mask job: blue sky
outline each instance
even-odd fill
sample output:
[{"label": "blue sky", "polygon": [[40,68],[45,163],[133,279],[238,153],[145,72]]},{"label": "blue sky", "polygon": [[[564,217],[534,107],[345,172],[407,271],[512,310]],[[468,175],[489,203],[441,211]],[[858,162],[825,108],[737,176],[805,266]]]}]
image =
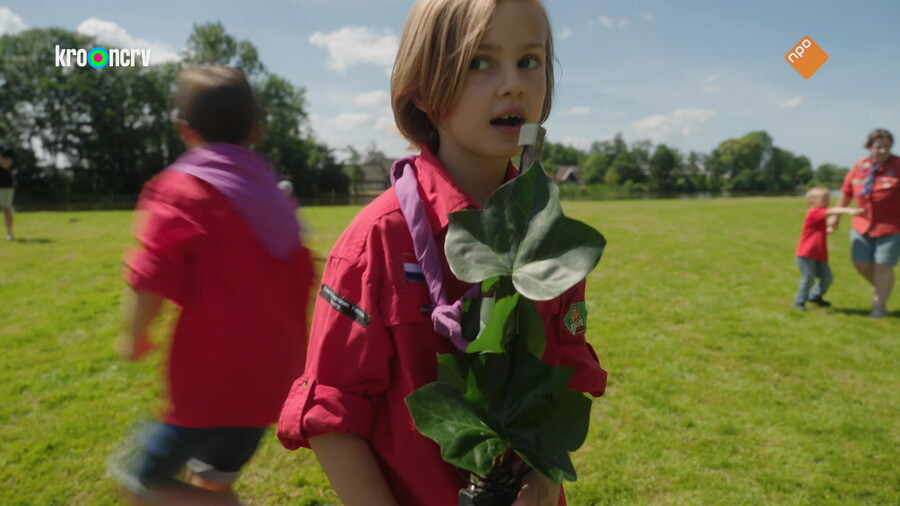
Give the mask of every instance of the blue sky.
[{"label": "blue sky", "polygon": [[[825,162],[846,166],[865,154],[862,144],[868,132],[881,126],[900,136],[900,0],[821,1],[805,0],[768,1],[545,0],[556,39],[558,85],[553,113],[547,123],[548,139],[586,149],[592,141],[612,138],[619,131],[629,143],[644,138],[685,150],[709,152],[721,141],[756,130],[768,130],[777,146],[808,156],[815,166]],[[27,28],[56,26],[97,36],[102,44],[153,49],[152,59],[177,58],[195,24],[219,20],[234,37],[252,41],[268,69],[305,88],[311,125],[317,137],[337,149],[350,144],[362,150],[373,143],[390,156],[403,155],[406,144],[395,132],[388,102],[389,74],[397,41],[412,0],[276,0],[267,2],[166,0],[150,2],[13,0],[0,7],[0,33],[12,33]],[[810,36],[830,57],[811,79],[804,79],[782,58],[803,36]]]}]

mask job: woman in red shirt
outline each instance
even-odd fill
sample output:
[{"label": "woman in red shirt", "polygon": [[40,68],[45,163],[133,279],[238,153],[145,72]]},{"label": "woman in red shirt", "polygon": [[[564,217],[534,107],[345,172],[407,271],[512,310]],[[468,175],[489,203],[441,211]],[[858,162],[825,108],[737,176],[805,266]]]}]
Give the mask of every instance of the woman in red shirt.
[{"label": "woman in red shirt", "polygon": [[[860,159],[847,174],[843,183],[839,206],[847,206],[851,200],[856,199],[858,207],[865,209],[863,213],[853,218],[851,234],[851,256],[857,271],[873,285],[872,310],[869,317],[879,318],[887,315],[887,302],[893,288],[895,278],[894,269],[900,259],[900,157],[893,156],[890,151],[893,144],[893,136],[886,130],[878,129],[870,133],[865,146],[870,151],[870,156]],[[836,229],[840,218],[836,215],[829,218],[829,231]]]}]

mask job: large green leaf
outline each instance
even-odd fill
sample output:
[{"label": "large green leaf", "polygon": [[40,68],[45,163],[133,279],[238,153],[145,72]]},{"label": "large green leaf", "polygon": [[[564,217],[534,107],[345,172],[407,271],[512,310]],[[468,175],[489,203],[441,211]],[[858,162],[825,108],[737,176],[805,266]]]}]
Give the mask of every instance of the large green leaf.
[{"label": "large green leaf", "polygon": [[532,300],[548,300],[557,296],[584,278],[600,259],[605,243],[603,236],[591,227],[563,215],[559,203],[558,188],[546,175],[540,164],[535,164],[531,170],[498,188],[491,196],[482,210],[465,210],[450,214],[450,225],[445,244],[445,250],[451,270],[461,280],[474,283],[496,276],[511,276],[515,289],[525,297]]},{"label": "large green leaf", "polygon": [[489,473],[496,458],[508,449],[508,444],[494,431],[481,420],[482,414],[478,413],[472,404],[463,399],[462,394],[452,386],[445,383],[435,382],[418,389],[406,398],[406,402],[419,432],[440,444],[442,457],[448,463],[483,476]]},{"label": "large green leaf", "polygon": [[[518,346],[509,352],[500,354],[469,354],[441,355],[439,378],[450,382],[435,382],[418,389],[405,399],[418,431],[440,444],[444,460],[456,466],[484,476],[490,471],[495,458],[510,448],[528,464],[558,484],[564,479],[575,480],[577,475],[568,454],[583,445],[587,432],[591,401],[579,392],[566,388],[573,370],[562,366],[549,366]],[[464,395],[460,389],[463,385],[462,376],[468,368]]]},{"label": "large green leaf", "polygon": [[467,353],[487,352],[500,353],[504,352],[505,338],[507,334],[507,329],[511,319],[514,315],[520,299],[519,294],[514,294],[495,301],[487,323],[474,341],[469,344],[466,350]]},{"label": "large green leaf", "polygon": [[531,354],[537,358],[541,358],[545,352],[546,344],[546,335],[543,320],[537,312],[534,302],[528,299],[523,298],[519,300],[518,319],[518,337],[524,341],[526,347]]},{"label": "large green leaf", "polygon": [[575,480],[576,474],[568,454],[582,445],[587,434],[591,401],[581,393],[567,387],[573,370],[563,366],[550,366],[517,345],[508,352],[503,354],[481,354],[472,363],[465,399],[470,402],[476,413],[482,413],[484,423],[493,429],[525,462],[558,483],[564,479]]}]

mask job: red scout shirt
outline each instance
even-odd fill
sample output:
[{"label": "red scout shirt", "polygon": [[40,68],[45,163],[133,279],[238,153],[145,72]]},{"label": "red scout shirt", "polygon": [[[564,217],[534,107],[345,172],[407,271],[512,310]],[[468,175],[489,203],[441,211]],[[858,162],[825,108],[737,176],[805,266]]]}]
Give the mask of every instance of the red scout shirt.
[{"label": "red scout shirt", "polygon": [[874,238],[900,233],[900,157],[892,155],[877,172],[872,192],[865,196],[859,197],[870,169],[871,163],[868,157],[860,159],[846,175],[841,190],[844,195],[857,200],[857,205],[866,211],[862,214],[853,218],[852,223],[854,230],[861,234],[867,234]]},{"label": "red scout shirt", "polygon": [[230,426],[262,427],[274,423],[293,380],[302,372],[306,349],[306,313],[313,273],[309,251],[301,245],[287,260],[280,260],[266,250],[229,200],[212,186],[192,176],[167,169],[145,185],[138,206],[141,229],[138,238],[141,248],[127,259],[126,280],[136,290],[155,292],[171,300],[182,308],[174,331],[167,367],[168,405],[162,420],[175,425],[198,428]]},{"label": "red scout shirt", "polygon": [[816,207],[808,210],[803,226],[801,237],[796,252],[796,256],[808,258],[824,262],[828,261],[827,239],[826,208],[820,208]]},{"label": "red scout shirt", "polygon": [[[456,506],[463,473],[441,459],[439,445],[418,433],[403,399],[418,388],[436,380],[436,355],[456,351],[450,341],[434,332],[429,313],[431,302],[420,271],[409,265],[416,263],[413,243],[393,189],[388,190],[360,212],[335,245],[327,261],[313,318],[306,372],[295,383],[284,405],[277,433],[283,445],[288,448],[308,447],[308,438],[328,433],[357,433],[367,440],[399,504],[421,506]],[[596,396],[603,395],[607,378],[591,346],[585,342],[583,317],[565,318],[583,307],[585,285],[583,281],[559,297],[536,305],[546,325],[547,347],[543,360],[551,365],[563,364],[576,369],[569,386]],[[441,254],[448,300],[457,300],[469,287],[452,276],[442,250],[450,212],[477,206],[472,199],[461,191],[427,148],[415,162],[416,174],[426,211]],[[515,177],[514,168],[507,177]]]}]

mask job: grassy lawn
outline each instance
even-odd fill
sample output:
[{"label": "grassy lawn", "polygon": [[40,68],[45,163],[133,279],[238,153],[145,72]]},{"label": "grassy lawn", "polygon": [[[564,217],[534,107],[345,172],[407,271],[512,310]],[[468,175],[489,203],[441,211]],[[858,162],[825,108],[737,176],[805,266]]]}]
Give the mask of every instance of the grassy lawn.
[{"label": "grassy lawn", "polygon": [[[898,504],[900,500],[900,311],[880,320],[868,320],[870,290],[848,260],[847,219],[830,243],[835,282],[828,296],[834,307],[798,313],[789,308],[799,277],[793,257],[805,210],[802,198],[694,200],[566,202],[566,214],[594,225],[608,238],[608,248],[588,282],[589,336],[611,376],[607,395],[594,403],[589,441],[574,457],[580,480],[567,486],[570,504]],[[0,504],[118,504],[117,488],[104,474],[104,460],[132,426],[152,414],[159,394],[159,353],[143,364],[125,364],[111,348],[120,327],[121,258],[130,241],[131,212],[19,213],[16,224],[20,240],[0,246]],[[251,504],[332,504],[335,499],[311,452],[285,452],[272,435],[248,467],[237,490]],[[316,207],[303,210],[309,244],[323,257],[358,207]],[[900,309],[900,286],[891,305]]]}]

